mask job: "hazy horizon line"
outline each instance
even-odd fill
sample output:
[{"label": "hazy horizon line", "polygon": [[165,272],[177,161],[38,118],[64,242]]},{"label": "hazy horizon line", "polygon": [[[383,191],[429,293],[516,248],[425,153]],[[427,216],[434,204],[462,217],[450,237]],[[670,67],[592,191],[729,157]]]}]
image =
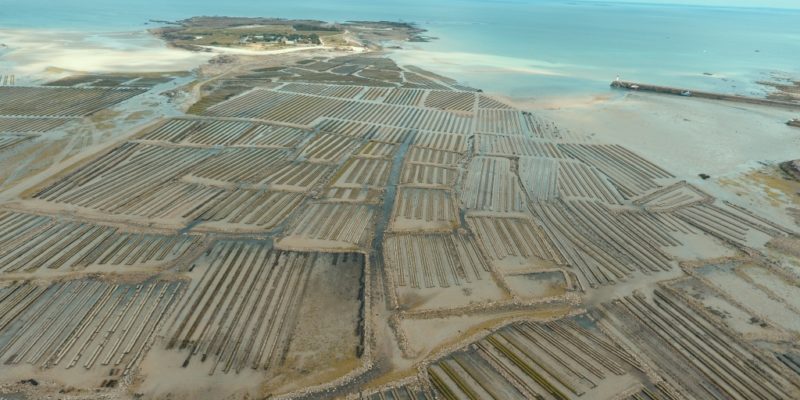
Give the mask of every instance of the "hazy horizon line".
[{"label": "hazy horizon line", "polygon": [[558,2],[564,3],[603,4],[615,5],[619,4],[630,5],[653,6],[701,7],[704,8],[716,8],[727,9],[731,8],[738,9],[759,9],[782,10],[789,10],[796,11],[800,10],[800,5],[788,4],[788,2],[780,1],[777,3],[773,2],[766,4],[745,0],[738,3],[731,4],[731,0],[724,1],[714,0],[707,1],[679,0],[581,0],[563,0]]}]

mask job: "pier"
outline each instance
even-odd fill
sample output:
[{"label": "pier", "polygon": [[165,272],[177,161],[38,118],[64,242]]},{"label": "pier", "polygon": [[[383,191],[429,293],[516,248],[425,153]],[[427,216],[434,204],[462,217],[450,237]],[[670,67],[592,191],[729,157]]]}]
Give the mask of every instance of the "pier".
[{"label": "pier", "polygon": [[[800,110],[800,103],[796,103],[743,96],[722,94],[670,87],[653,85],[648,84],[617,80],[611,83],[611,87],[616,88],[644,92],[650,92],[688,97],[700,98],[725,101],[751,104],[785,108],[796,110]],[[789,124],[795,126],[800,123],[797,119],[789,122]]]},{"label": "pier", "polygon": [[14,86],[16,83],[16,79],[15,75],[11,74],[12,75],[0,75],[0,86]]}]

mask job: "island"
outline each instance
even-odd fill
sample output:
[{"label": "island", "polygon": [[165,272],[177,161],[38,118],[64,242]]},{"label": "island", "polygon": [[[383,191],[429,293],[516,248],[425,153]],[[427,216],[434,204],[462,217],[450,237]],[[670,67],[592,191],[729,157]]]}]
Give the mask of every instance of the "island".
[{"label": "island", "polygon": [[423,35],[425,31],[410,23],[383,21],[353,21],[341,23],[331,23],[314,20],[293,20],[273,18],[223,17],[195,17],[175,22],[159,28],[154,28],[149,31],[166,41],[169,45],[195,51],[209,51],[215,49],[224,48],[257,51],[293,48],[336,47],[345,46],[371,46],[375,49],[379,48],[384,42],[405,40],[417,42],[429,40]]}]

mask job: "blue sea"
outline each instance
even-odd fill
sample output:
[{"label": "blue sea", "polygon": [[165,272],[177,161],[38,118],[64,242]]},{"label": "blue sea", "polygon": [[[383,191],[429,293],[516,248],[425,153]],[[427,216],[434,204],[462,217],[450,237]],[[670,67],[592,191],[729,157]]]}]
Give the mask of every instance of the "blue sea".
[{"label": "blue sea", "polygon": [[129,1],[105,0],[0,0],[0,29],[47,29],[98,32],[142,30],[155,25],[147,20],[176,20],[196,15],[262,16],[292,18],[309,18],[340,22],[350,20],[382,20],[414,22],[438,39],[425,43],[407,43],[396,55],[401,62],[413,63],[454,77],[472,86],[517,97],[594,94],[608,92],[608,83],[617,77],[650,83],[742,94],[759,94],[765,89],[753,83],[759,80],[780,77],[800,78],[800,10],[757,8],[739,8],[570,1],[486,1],[470,0],[340,1],[151,0]]}]

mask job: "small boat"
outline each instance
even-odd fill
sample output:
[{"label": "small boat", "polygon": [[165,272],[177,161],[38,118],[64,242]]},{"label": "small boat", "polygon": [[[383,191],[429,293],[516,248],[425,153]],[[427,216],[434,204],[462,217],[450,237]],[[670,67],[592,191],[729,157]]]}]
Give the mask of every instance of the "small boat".
[{"label": "small boat", "polygon": [[682,92],[681,91],[681,96],[690,97],[692,96],[692,92],[687,90]]}]

